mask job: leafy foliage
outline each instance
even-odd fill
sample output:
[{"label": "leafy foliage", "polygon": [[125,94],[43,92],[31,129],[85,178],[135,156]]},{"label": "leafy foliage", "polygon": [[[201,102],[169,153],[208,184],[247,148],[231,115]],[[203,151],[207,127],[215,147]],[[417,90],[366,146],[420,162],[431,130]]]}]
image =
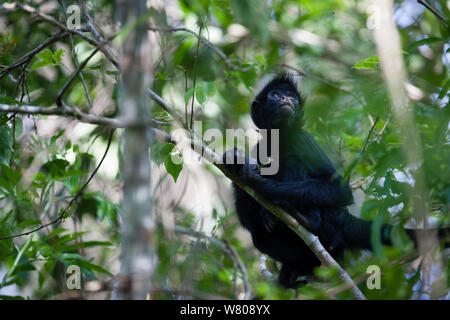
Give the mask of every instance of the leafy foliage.
[{"label": "leafy foliage", "polygon": [[[450,117],[449,80],[448,76],[449,32],[432,13],[414,1],[395,1],[396,19],[402,43],[409,84],[419,91],[410,101],[421,145],[412,147],[405,141],[393,117],[375,46],[367,25],[368,5],[366,1],[331,0],[323,1],[308,0],[300,1],[180,0],[165,8],[151,8],[149,15],[151,23],[158,26],[185,26],[209,41],[200,41],[193,34],[182,31],[158,31],[159,56],[154,57],[153,90],[179,109],[189,127],[192,105],[195,119],[203,120],[203,129],[249,128],[249,105],[259,78],[287,64],[303,71],[302,90],[307,99],[305,107],[305,126],[330,153],[354,187],[357,205],[351,211],[365,219],[402,224],[413,221],[416,189],[414,182],[417,167],[409,166],[401,148],[418,147],[423,157],[418,165],[424,172],[425,207],[432,223],[449,224],[450,192],[450,147],[448,129]],[[55,219],[84,183],[100,157],[106,141],[103,130],[81,127],[61,119],[56,129],[51,130],[50,119],[45,116],[12,115],[0,112],[0,236],[29,231]],[[110,162],[68,212],[62,224],[56,224],[26,236],[0,241],[0,299],[52,298],[66,291],[65,281],[67,265],[80,265],[84,284],[91,281],[108,282],[117,271],[118,227],[120,219],[120,196],[117,191],[120,175],[117,154],[110,154]],[[163,182],[174,190],[185,182],[191,168],[174,144],[153,142],[150,152],[155,171],[167,173],[172,177],[166,182],[166,175],[155,175],[153,200],[155,218],[192,230],[205,230],[206,234],[235,248],[247,270],[250,284],[256,298],[279,299],[352,299],[351,291],[343,290],[330,297],[329,292],[343,284],[335,269],[317,268],[315,280],[296,292],[283,290],[274,282],[263,278],[259,269],[259,254],[253,247],[247,234],[240,229],[229,195],[220,193],[220,200],[202,199],[211,211],[207,217],[200,215],[198,207],[182,204],[169,192],[157,193]],[[156,287],[174,289],[157,293],[152,298],[206,297],[210,295],[231,298],[241,297],[244,275],[226,250],[201,237],[174,234],[159,225],[154,242],[158,261],[153,281]],[[64,38],[41,51],[22,67],[0,79],[0,104],[52,106],[59,91],[73,71],[70,38]],[[405,265],[392,263],[409,251],[411,246],[399,231],[391,248],[382,247],[375,238],[375,254],[348,253],[342,265],[354,279],[366,275],[367,266],[374,264],[383,269],[381,290],[369,290],[362,279],[358,286],[369,299],[408,299],[414,296],[422,279],[419,271],[410,272]],[[0,20],[8,22],[0,33],[0,72],[60,30],[55,25],[32,19],[26,12],[19,11],[9,14],[0,13]],[[116,117],[120,75],[103,55],[83,70],[83,78],[92,101],[107,101],[101,109],[107,116]],[[89,105],[81,80],[77,78],[64,97],[69,103],[88,111]],[[112,1],[96,1],[91,14],[112,27]],[[72,37],[78,63],[95,49],[78,37]],[[169,125],[172,119],[160,107],[152,105],[152,117]],[[205,164],[201,172],[223,184],[227,181],[217,171]],[[53,5],[48,14],[58,20],[63,16],[59,5]],[[446,262],[443,274],[449,287],[450,263]],[[178,292],[176,288],[190,288],[194,294],[188,295]],[[444,17],[450,16],[447,5],[439,5]],[[163,207],[163,197],[172,199],[170,207]],[[271,271],[277,274],[277,264],[269,262]],[[44,0],[39,8],[56,1]]]}]

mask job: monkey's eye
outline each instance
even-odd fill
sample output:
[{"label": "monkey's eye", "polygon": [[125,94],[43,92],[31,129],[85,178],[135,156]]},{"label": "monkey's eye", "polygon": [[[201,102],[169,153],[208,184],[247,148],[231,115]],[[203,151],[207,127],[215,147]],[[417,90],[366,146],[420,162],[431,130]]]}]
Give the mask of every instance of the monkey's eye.
[{"label": "monkey's eye", "polygon": [[271,91],[270,94],[271,97],[277,99],[279,98],[279,92],[277,91]]}]

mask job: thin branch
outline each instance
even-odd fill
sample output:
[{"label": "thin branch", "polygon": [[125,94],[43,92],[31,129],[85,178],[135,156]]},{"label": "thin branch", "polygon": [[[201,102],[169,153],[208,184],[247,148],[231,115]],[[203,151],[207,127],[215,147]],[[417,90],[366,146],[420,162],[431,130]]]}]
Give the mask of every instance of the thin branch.
[{"label": "thin branch", "polygon": [[[197,42],[196,51],[194,58],[194,66],[193,83],[193,87],[192,100],[191,107],[190,124],[189,128],[192,129],[193,127],[194,109],[194,105],[195,95],[197,74],[198,64],[198,54],[201,40],[198,38]],[[199,33],[199,38],[201,33],[203,24],[200,26]]]},{"label": "thin branch", "polygon": [[110,131],[106,149],[101,160],[89,177],[85,183],[77,193],[73,197],[69,203],[59,214],[55,219],[34,229],[29,231],[8,236],[4,236],[0,237],[0,240],[10,239],[31,234],[47,227],[51,225],[56,224],[62,221],[65,215],[68,211],[72,205],[83,193],[86,189],[89,184],[98,171],[106,156],[110,147],[114,131],[114,129],[110,129]]},{"label": "thin branch", "polygon": [[216,53],[219,57],[219,58],[223,60],[228,67],[236,71],[245,72],[249,71],[252,67],[247,67],[243,68],[235,65],[226,55],[223,51],[222,51],[216,46],[206,39],[198,34],[186,28],[180,27],[181,28],[171,27],[149,26],[149,30],[153,31],[164,32],[185,32],[193,35]]},{"label": "thin branch", "polygon": [[377,116],[374,122],[369,131],[368,135],[362,148],[360,152],[360,156],[364,153],[366,149],[369,142],[370,137],[375,127],[379,120],[379,116]]},{"label": "thin branch", "polygon": [[391,115],[391,113],[389,113],[388,117],[385,123],[379,133],[378,133],[374,139],[374,141],[380,139],[381,136],[384,132],[390,121]]},{"label": "thin branch", "polygon": [[448,25],[446,19],[434,8],[429,4],[426,2],[422,0],[417,0],[418,3],[423,5],[424,6],[434,14],[448,29]]},{"label": "thin branch", "polygon": [[87,25],[90,31],[93,35],[97,41],[102,42],[104,41],[104,39],[102,35],[97,29],[95,26],[95,23],[91,16],[89,14],[86,6],[86,2],[85,0],[81,0],[81,9],[82,13],[85,17],[87,21]]},{"label": "thin branch", "polygon": [[[63,107],[62,97],[71,84],[77,76],[82,74],[82,70],[86,65],[91,58],[97,53],[99,49],[97,47],[82,63],[78,65],[77,69],[73,72],[71,76],[60,90],[56,98],[56,103],[59,107]],[[86,92],[86,94],[88,98],[89,103],[92,107],[92,101],[90,101],[90,97],[88,92]],[[81,78],[82,80],[83,82],[83,78]]]},{"label": "thin branch", "polygon": [[[92,109],[93,105],[92,100],[91,98],[82,72],[79,72],[79,77],[81,82],[90,108]],[[78,68],[78,56],[76,51],[75,48],[72,34],[70,34],[69,39],[70,37],[71,50],[72,52],[73,62],[76,68]],[[58,0],[63,12],[65,20],[67,21],[67,15],[65,6],[63,0]]]},{"label": "thin branch", "polygon": [[225,243],[228,250],[229,250],[230,256],[232,259],[235,265],[241,270],[243,283],[244,283],[244,300],[248,300],[251,299],[251,288],[248,279],[247,271],[241,259],[233,246],[227,241]]},{"label": "thin branch", "polygon": [[150,89],[146,90],[148,91],[149,97],[162,107],[165,111],[171,115],[174,119],[181,127],[186,128],[187,124],[184,123],[182,118],[179,114],[178,111],[173,108],[164,100],[157,94],[153,91]]},{"label": "thin branch", "polygon": [[171,124],[151,119],[136,121],[123,120],[115,118],[110,118],[84,113],[77,108],[64,105],[61,107],[42,107],[30,105],[16,106],[5,104],[0,104],[0,112],[14,113],[36,115],[53,115],[64,116],[76,119],[81,122],[92,124],[100,125],[112,128],[148,127],[157,126],[165,126]]}]

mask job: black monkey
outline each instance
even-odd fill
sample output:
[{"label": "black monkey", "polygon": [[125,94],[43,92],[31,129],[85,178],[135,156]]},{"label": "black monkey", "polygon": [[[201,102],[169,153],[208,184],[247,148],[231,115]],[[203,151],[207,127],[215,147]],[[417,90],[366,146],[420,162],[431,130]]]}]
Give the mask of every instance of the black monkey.
[{"label": "black monkey", "polygon": [[[274,175],[260,176],[260,165],[249,164],[247,159],[243,165],[225,163],[226,169],[236,174],[242,181],[267,198],[284,209],[312,232],[318,236],[321,242],[336,260],[341,258],[345,249],[371,249],[371,233],[372,223],[358,218],[350,214],[346,207],[353,202],[352,191],[348,184],[338,174],[330,161],[311,135],[303,129],[303,104],[304,100],[298,91],[293,76],[287,73],[274,76],[257,95],[251,106],[251,116],[256,126],[261,129],[279,129],[279,171]],[[286,288],[294,288],[303,283],[297,280],[298,276],[310,274],[315,267],[319,266],[320,262],[297,234],[269,212],[238,186],[234,184],[235,206],[240,222],[251,234],[255,247],[263,253],[282,263],[278,282]],[[383,244],[389,245],[392,226],[383,224],[380,231]],[[237,158],[239,154],[236,148],[232,157]],[[412,231],[407,233],[414,239]],[[271,143],[269,138],[268,144],[269,152]]]}]

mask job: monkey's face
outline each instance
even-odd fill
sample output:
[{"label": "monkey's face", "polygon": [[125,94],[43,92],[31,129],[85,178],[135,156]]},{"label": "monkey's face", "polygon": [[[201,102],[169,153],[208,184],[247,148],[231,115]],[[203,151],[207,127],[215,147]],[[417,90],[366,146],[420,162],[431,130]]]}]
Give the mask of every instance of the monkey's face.
[{"label": "monkey's face", "polygon": [[274,114],[278,114],[283,117],[284,116],[286,117],[293,116],[295,112],[298,107],[298,96],[296,92],[292,91],[288,84],[281,84],[277,87],[267,92],[266,102],[271,109],[273,110]]},{"label": "monkey's face", "polygon": [[259,128],[270,129],[278,128],[279,129],[292,126],[299,116],[302,117],[302,112],[300,102],[300,98],[296,90],[295,91],[289,83],[279,83],[276,85],[268,88],[259,95],[252,105],[252,117],[255,123]]}]

